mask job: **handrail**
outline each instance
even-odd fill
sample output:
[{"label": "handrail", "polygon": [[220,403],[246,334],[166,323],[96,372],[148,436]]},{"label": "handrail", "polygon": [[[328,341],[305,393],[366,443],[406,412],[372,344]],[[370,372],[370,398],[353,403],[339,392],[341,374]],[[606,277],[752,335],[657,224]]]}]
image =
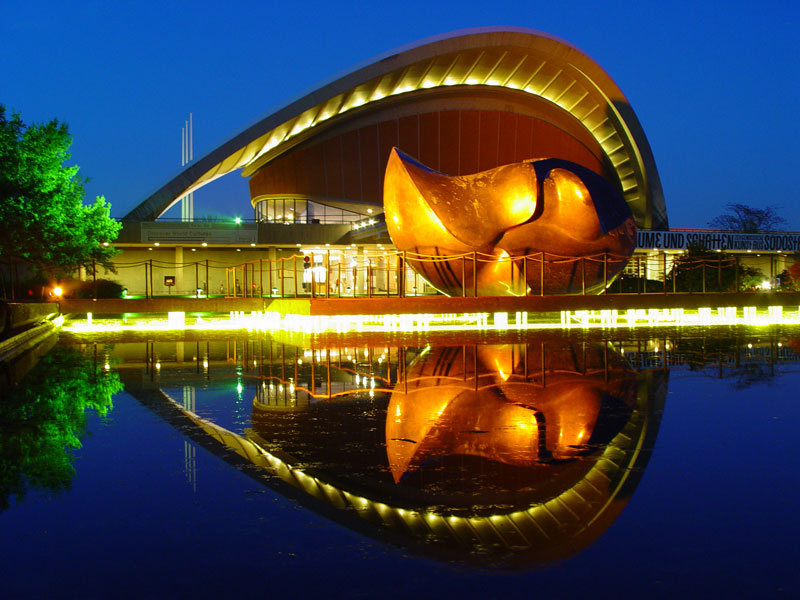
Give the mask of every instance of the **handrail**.
[{"label": "handrail", "polygon": [[[517,269],[511,269],[509,277],[531,282],[538,279],[534,289],[528,286],[523,294],[545,296],[548,269],[579,263],[579,267],[574,268],[580,293],[587,294],[586,267],[591,263],[596,274],[600,264],[605,294],[698,292],[733,292],[740,288],[743,274],[753,274],[742,267],[738,258],[723,253],[696,257],[674,256],[668,266],[666,254],[656,261],[649,257],[632,257],[606,252],[575,256],[539,251],[520,256],[496,256],[478,251],[438,255],[392,250],[365,252],[348,257],[343,250],[326,248],[272,258],[260,257],[237,261],[203,260],[176,262],[154,259],[114,263],[118,271],[143,270],[143,277],[129,274],[129,297],[186,295],[188,287],[193,297],[258,297],[269,298],[316,297],[333,298],[366,296],[401,297],[439,294],[411,266],[426,263],[453,263],[452,272],[461,274],[461,296],[478,295],[475,275],[478,263],[515,264]],[[617,272],[623,262],[628,262],[628,269],[617,278],[608,278],[609,266]],[[162,274],[165,278],[160,294],[155,292],[154,285],[160,285]],[[90,274],[96,281],[98,273],[93,269]],[[769,277],[772,281],[776,275],[772,267]],[[650,273],[656,273],[656,279],[650,279]]]}]

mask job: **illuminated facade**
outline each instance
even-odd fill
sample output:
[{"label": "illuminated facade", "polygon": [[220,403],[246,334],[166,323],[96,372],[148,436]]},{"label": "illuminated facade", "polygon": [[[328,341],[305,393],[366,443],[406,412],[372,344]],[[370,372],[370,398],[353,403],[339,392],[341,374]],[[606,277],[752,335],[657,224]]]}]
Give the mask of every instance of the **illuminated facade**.
[{"label": "illuminated facade", "polygon": [[[390,275],[398,266],[384,221],[382,190],[390,151],[394,147],[435,170],[459,177],[538,158],[555,158],[572,162],[605,178],[624,197],[639,231],[637,254],[626,269],[639,277],[658,280],[670,273],[675,260],[684,251],[679,239],[706,234],[719,237],[719,232],[670,232],[659,177],[647,139],[625,96],[597,63],[569,43],[533,30],[514,28],[482,28],[441,35],[389,52],[291,101],[185,168],[126,216],[124,235],[117,244],[125,253],[116,261],[138,264],[154,260],[148,275],[124,267],[118,277],[133,294],[195,293],[195,287],[219,294],[236,290],[235,275],[219,265],[242,261],[251,268],[248,283],[253,284],[254,265],[269,259],[275,271],[282,270],[283,289],[309,292],[303,265],[305,255],[317,271],[326,273],[327,292],[334,295],[398,293],[401,288],[409,295],[435,292],[421,277],[401,281]],[[249,179],[255,223],[240,223],[234,234],[221,224],[153,222],[178,199],[218,177],[238,170]],[[788,264],[783,256],[800,245],[795,233],[787,240],[763,237],[770,245],[760,257],[756,241],[745,239],[721,246],[724,252],[743,252],[773,286]],[[583,271],[599,266],[596,259],[577,265],[582,291],[588,286]],[[274,277],[268,290],[258,282],[258,294],[283,293]],[[162,276],[176,275],[174,290],[161,285]],[[467,280],[450,292],[472,295]],[[532,260],[526,267],[541,271],[544,261]],[[538,288],[527,274],[531,294]],[[144,284],[148,276],[155,279],[150,287]],[[557,285],[544,294],[559,292]]]},{"label": "illuminated facade", "polygon": [[[125,216],[126,221],[154,221],[182,197],[217,178],[237,170],[249,178],[252,208],[258,229],[250,243],[260,258],[275,260],[295,253],[311,254],[314,266],[332,265],[343,273],[337,286],[351,293],[369,293],[351,274],[352,270],[376,266],[379,273],[389,268],[389,260],[378,256],[391,247],[383,219],[383,188],[387,162],[394,147],[434,169],[458,177],[537,158],[555,158],[572,162],[608,180],[625,200],[639,229],[667,229],[668,223],[662,190],[650,147],[635,114],[619,88],[594,60],[567,42],[541,32],[519,28],[480,28],[445,34],[417,42],[375,58],[281,107],[196,161]],[[204,252],[195,241],[146,236],[143,228],[140,238],[132,236],[130,243],[140,245],[155,240],[175,247],[174,263],[186,262],[185,248]],[[408,290],[434,292],[424,282],[408,281]],[[216,291],[219,284],[209,281],[207,287]],[[240,248],[255,257],[245,244]]]}]

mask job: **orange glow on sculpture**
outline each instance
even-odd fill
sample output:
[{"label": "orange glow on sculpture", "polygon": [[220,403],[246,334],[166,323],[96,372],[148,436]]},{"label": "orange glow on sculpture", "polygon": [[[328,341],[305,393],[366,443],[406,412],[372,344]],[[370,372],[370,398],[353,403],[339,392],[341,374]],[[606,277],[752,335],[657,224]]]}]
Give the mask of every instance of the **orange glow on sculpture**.
[{"label": "orange glow on sculpture", "polygon": [[[600,442],[595,432],[604,409],[608,414],[610,398],[621,407],[632,407],[636,397],[635,377],[620,358],[611,355],[607,370],[603,368],[604,355],[602,347],[593,347],[583,353],[583,364],[577,364],[575,347],[567,343],[544,348],[531,345],[483,346],[475,348],[437,348],[412,367],[407,392],[394,391],[390,400],[386,425],[386,449],[390,469],[396,484],[407,474],[438,458],[458,455],[479,457],[518,467],[530,468],[578,458],[596,450],[590,439]],[[544,375],[536,370],[543,364],[543,351],[546,364]]]},{"label": "orange glow on sculpture", "polygon": [[[635,248],[635,223],[624,198],[608,181],[585,167],[560,159],[540,159],[513,164],[470,175],[450,176],[432,170],[394,148],[388,161],[384,183],[384,207],[388,231],[396,247],[411,254],[407,263],[432,285],[445,294],[458,295],[475,287],[481,296],[539,294],[543,280],[547,294],[598,293],[621,272]],[[539,253],[547,253],[543,270]],[[415,255],[436,256],[433,261]]]}]

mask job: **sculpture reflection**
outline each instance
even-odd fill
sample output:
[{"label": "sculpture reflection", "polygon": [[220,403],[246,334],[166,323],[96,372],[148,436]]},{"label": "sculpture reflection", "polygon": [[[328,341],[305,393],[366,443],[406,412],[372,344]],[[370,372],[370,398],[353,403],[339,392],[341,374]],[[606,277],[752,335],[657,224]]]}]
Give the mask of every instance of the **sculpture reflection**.
[{"label": "sculpture reflection", "polygon": [[624,198],[607,180],[582,166],[560,159],[540,159],[508,165],[471,175],[453,177],[431,170],[394,148],[388,161],[384,183],[384,206],[388,231],[395,246],[408,254],[407,263],[440,292],[450,295],[460,295],[469,289],[480,295],[524,295],[528,293],[568,294],[601,292],[623,269],[635,247],[635,223]]},{"label": "sculpture reflection", "polygon": [[[536,489],[541,478],[551,478],[567,472],[575,476],[576,468],[564,468],[570,461],[591,456],[606,445],[628,420],[636,400],[635,376],[620,358],[595,345],[585,348],[564,343],[532,346],[521,345],[437,348],[420,358],[410,369],[408,392],[396,390],[389,401],[386,424],[386,445],[390,468],[396,483],[422,469],[440,468],[450,457],[467,456],[527,469],[526,476],[516,478],[526,490]],[[499,476],[504,471],[495,465],[489,471]]]}]

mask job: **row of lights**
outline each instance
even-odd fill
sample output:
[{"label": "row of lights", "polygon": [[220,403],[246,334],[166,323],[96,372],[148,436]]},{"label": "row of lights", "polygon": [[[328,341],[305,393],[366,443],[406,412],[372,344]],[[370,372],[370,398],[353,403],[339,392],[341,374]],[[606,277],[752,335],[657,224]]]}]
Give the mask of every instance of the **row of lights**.
[{"label": "row of lights", "polygon": [[[663,250],[664,254],[668,254],[672,253],[677,254],[682,254],[686,251],[682,250],[674,250],[676,251]],[[651,252],[657,253],[661,252],[662,250],[657,248],[653,248]],[[717,253],[721,253],[722,249],[717,249],[715,250]],[[751,249],[747,249],[746,252],[751,253],[754,251]],[[782,253],[782,250],[779,249],[775,251],[778,253]],[[758,254],[756,255],[760,257],[762,255]]]},{"label": "row of lights", "polygon": [[374,225],[377,223],[375,219],[369,218],[364,220],[353,222],[353,229],[359,229]]}]

